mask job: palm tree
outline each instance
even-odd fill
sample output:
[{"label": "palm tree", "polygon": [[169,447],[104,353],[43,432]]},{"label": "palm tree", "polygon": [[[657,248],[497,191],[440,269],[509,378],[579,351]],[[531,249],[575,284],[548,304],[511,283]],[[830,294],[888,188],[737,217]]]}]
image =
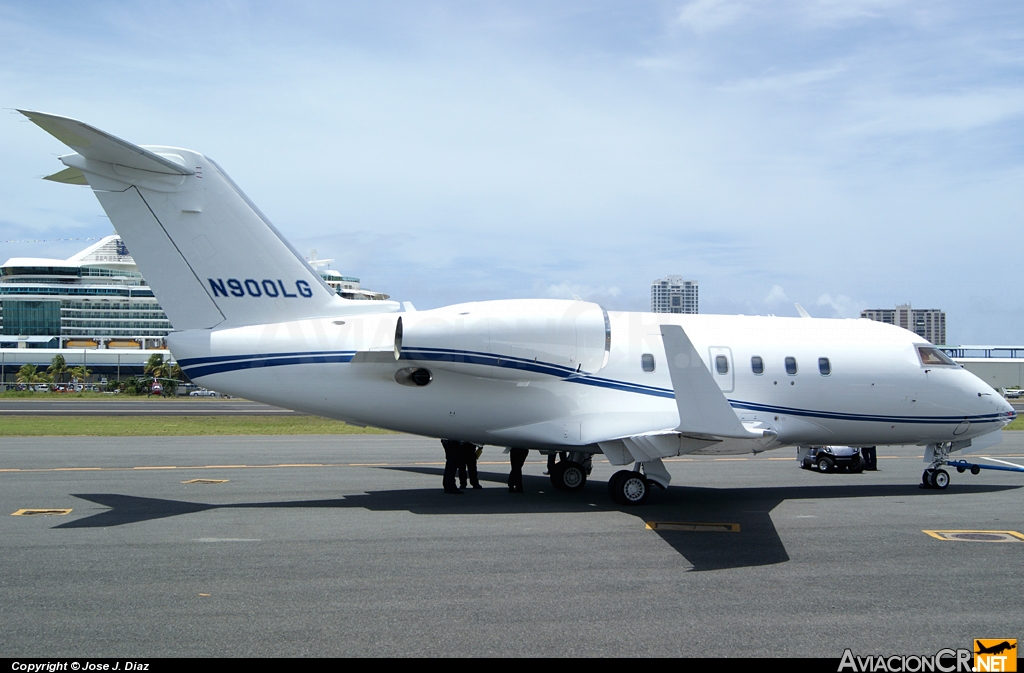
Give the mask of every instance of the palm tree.
[{"label": "palm tree", "polygon": [[90,376],[92,372],[83,365],[77,367],[69,368],[70,375],[79,382],[84,383],[88,376]]},{"label": "palm tree", "polygon": [[60,383],[63,373],[67,371],[68,367],[64,357],[58,354],[59,355],[54,356],[49,367],[47,369],[51,377],[54,381]]},{"label": "palm tree", "polygon": [[168,367],[165,365],[162,354],[156,353],[149,357],[144,369],[144,373],[155,378],[159,378],[166,377],[168,373]]},{"label": "palm tree", "polygon": [[30,364],[25,364],[20,368],[16,377],[16,381],[19,383],[33,383],[37,376],[37,366]]}]

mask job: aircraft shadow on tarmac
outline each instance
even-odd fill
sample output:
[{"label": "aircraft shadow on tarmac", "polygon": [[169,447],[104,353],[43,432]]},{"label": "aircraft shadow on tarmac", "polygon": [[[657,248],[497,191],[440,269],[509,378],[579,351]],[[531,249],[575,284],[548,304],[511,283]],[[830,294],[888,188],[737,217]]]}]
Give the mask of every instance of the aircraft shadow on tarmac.
[{"label": "aircraft shadow on tarmac", "polygon": [[[617,510],[637,517],[641,521],[740,524],[740,533],[661,530],[653,531],[699,571],[768,565],[790,560],[771,518],[771,510],[786,500],[893,497],[954,497],[958,494],[996,492],[1022,487],[960,484],[946,492],[923,490],[914,485],[834,485],[745,488],[708,488],[672,485],[664,492],[655,492],[643,507],[611,507],[604,482],[590,482],[581,492],[569,494],[557,492],[546,477],[524,476],[525,494],[507,494],[505,474],[480,472],[481,481],[501,484],[456,497],[443,494],[439,488],[380,491],[344,496],[336,499],[224,504],[213,504],[115,494],[72,494],[76,497],[110,508],[105,511],[55,526],[54,529],[104,528],[220,509],[363,508],[372,511],[405,511],[422,515],[521,513],[577,513]],[[381,468],[441,476],[442,469],[426,467],[389,467]]]}]

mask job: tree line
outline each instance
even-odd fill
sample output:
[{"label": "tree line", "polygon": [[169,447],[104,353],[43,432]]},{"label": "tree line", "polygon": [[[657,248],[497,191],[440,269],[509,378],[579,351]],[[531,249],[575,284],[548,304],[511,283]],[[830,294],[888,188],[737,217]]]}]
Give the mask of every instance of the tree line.
[{"label": "tree line", "polygon": [[[150,356],[144,368],[144,377],[131,377],[122,381],[108,381],[105,388],[109,392],[117,391],[133,395],[152,394],[154,383],[159,383],[162,395],[169,396],[176,394],[177,388],[184,378],[181,370],[177,363],[165,361],[162,354],[157,353]],[[84,384],[93,371],[83,366],[69,367],[63,355],[55,355],[45,371],[40,371],[36,365],[30,364],[23,365],[19,370],[16,379],[18,384],[35,384],[60,385],[65,383],[76,384]]]}]

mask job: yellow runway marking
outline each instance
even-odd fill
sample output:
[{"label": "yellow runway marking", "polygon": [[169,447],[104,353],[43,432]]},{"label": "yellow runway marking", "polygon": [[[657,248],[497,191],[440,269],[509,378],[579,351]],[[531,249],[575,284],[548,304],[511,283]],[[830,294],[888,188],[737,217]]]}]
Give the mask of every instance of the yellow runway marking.
[{"label": "yellow runway marking", "polygon": [[740,532],[740,524],[736,523],[718,523],[696,522],[646,522],[646,529],[651,530],[676,531],[705,532]]},{"label": "yellow runway marking", "polygon": [[203,479],[193,479],[180,482],[180,483],[185,484],[215,484],[228,483],[230,480],[222,479]]},{"label": "yellow runway marking", "polygon": [[992,542],[1019,542],[1024,541],[1024,534],[1016,531],[998,530],[923,530],[924,533],[936,539],[947,541]]},{"label": "yellow runway marking", "polygon": [[66,515],[73,511],[71,508],[63,509],[55,508],[53,509],[20,509],[12,513],[12,516],[50,515]]}]

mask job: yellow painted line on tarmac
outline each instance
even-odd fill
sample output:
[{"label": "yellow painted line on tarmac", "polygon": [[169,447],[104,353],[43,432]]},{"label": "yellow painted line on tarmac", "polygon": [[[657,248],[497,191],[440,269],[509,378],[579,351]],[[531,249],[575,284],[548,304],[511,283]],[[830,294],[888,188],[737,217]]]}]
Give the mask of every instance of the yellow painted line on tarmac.
[{"label": "yellow painted line on tarmac", "polygon": [[255,466],[251,466],[243,464],[236,464],[234,465],[208,465],[203,467],[210,469],[211,468],[221,468],[225,469],[236,468],[240,468],[257,467]]},{"label": "yellow painted line on tarmac", "polygon": [[230,481],[226,479],[204,479],[201,478],[197,479],[193,479],[180,482],[180,483],[185,484],[216,484],[227,483]]},{"label": "yellow painted line on tarmac", "polygon": [[176,466],[136,466],[129,469],[138,470],[167,470],[180,469]]},{"label": "yellow painted line on tarmac", "polygon": [[71,508],[52,508],[48,509],[20,509],[10,514],[13,516],[50,515],[66,515],[73,511]]},{"label": "yellow painted line on tarmac", "polygon": [[646,529],[658,531],[677,531],[700,532],[740,532],[740,523],[688,522],[646,522]]},{"label": "yellow painted line on tarmac", "polygon": [[316,464],[283,464],[269,465],[266,467],[321,467],[325,464],[318,463]]},{"label": "yellow painted line on tarmac", "polygon": [[989,542],[1019,542],[1024,541],[1024,534],[1016,531],[1002,530],[923,530],[922,532],[936,539],[944,541]]},{"label": "yellow painted line on tarmac", "polygon": [[97,467],[70,467],[66,468],[54,468],[54,471],[98,471],[104,469]]}]

